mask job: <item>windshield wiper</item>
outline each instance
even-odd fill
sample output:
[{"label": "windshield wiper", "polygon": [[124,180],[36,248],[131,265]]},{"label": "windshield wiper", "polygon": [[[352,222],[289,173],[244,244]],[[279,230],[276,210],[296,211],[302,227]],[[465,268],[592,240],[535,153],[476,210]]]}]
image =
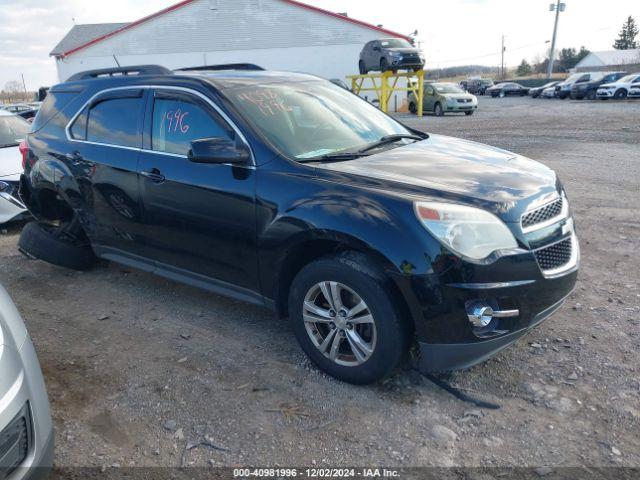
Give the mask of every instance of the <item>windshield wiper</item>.
[{"label": "windshield wiper", "polygon": [[358,158],[369,155],[366,153],[361,152],[338,152],[326,154],[318,157],[314,157],[303,159],[298,159],[298,162],[302,163],[313,162],[331,162],[352,160]]},{"label": "windshield wiper", "polygon": [[403,139],[412,139],[418,141],[423,140],[423,137],[413,134],[393,134],[391,135],[387,135],[359,150],[358,149],[358,153],[364,153],[384,145],[396,142]]}]

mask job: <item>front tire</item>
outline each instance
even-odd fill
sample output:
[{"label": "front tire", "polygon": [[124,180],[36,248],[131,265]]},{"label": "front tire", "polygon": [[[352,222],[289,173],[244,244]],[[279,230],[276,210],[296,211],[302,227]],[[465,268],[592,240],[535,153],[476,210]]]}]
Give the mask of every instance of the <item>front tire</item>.
[{"label": "front tire", "polygon": [[464,112],[466,116],[470,116],[475,112],[472,110],[468,111],[466,111]]},{"label": "front tire", "polygon": [[434,115],[440,117],[444,116],[444,111],[442,105],[438,102],[437,102],[434,107]]},{"label": "front tire", "polygon": [[340,380],[355,384],[368,384],[386,377],[398,366],[407,353],[409,345],[408,331],[395,300],[390,293],[391,285],[366,256],[354,253],[348,253],[338,256],[324,257],[304,267],[294,279],[289,295],[289,316],[295,336],[306,355],[323,371]]},{"label": "front tire", "polygon": [[360,60],[359,63],[359,73],[362,75],[364,75],[368,73],[368,70],[367,70],[363,60]]},{"label": "front tire", "polygon": [[417,107],[415,103],[414,102],[410,102],[408,107],[410,112],[411,113],[415,115],[416,113],[417,115]]},{"label": "front tire", "polygon": [[621,100],[626,99],[627,95],[627,91],[623,89],[618,89],[614,94],[613,98],[617,100]]},{"label": "front tire", "polygon": [[380,71],[384,73],[385,72],[388,70],[389,70],[389,65],[387,60],[385,59],[387,58],[382,58],[380,61]]}]

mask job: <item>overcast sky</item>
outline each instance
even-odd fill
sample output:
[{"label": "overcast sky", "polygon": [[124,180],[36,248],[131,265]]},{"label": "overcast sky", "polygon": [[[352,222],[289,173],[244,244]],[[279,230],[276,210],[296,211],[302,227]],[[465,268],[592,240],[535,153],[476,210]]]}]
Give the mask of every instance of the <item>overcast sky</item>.
[{"label": "overcast sky", "polygon": [[[553,15],[548,9],[551,0],[396,0],[392,2],[377,0],[306,0],[311,4],[337,12],[346,12],[351,16],[407,34],[417,29],[430,68],[473,63],[498,66],[500,59],[500,35],[505,34],[507,66],[515,66],[524,58],[531,60],[545,52],[545,41],[552,37]],[[0,89],[8,80],[20,80],[20,73],[24,74],[28,90],[33,90],[42,85],[51,85],[57,81],[54,60],[47,55],[73,25],[73,19],[77,23],[95,23],[132,21],[177,2],[177,0],[0,0]],[[631,14],[640,23],[640,0],[566,0],[567,8],[560,18],[558,48],[584,46],[591,50],[609,50],[624,20]]]}]

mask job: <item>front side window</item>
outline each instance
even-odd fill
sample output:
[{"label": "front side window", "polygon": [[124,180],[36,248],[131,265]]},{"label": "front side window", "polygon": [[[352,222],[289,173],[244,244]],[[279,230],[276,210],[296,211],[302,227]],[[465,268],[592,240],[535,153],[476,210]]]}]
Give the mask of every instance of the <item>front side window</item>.
[{"label": "front side window", "polygon": [[[92,104],[88,111],[86,134],[86,141],[118,146],[135,147],[141,147],[141,138],[139,134],[139,122],[141,115],[141,96],[134,98],[107,98]],[[75,123],[72,129],[73,134],[82,137],[81,128],[77,134]],[[78,117],[78,121],[82,121],[83,114]]]},{"label": "front side window", "polygon": [[237,108],[254,127],[283,154],[288,157],[301,159],[319,157],[326,154],[365,147],[385,136],[395,134],[411,134],[406,128],[370,104],[351,93],[327,81],[303,81],[253,85],[228,89],[227,95]]},{"label": "front side window", "polygon": [[233,131],[202,102],[195,98],[185,95],[160,94],[155,98],[153,110],[152,131],[152,150],[160,152],[182,155],[187,155],[191,147],[191,142],[195,140],[214,137],[234,138]]}]

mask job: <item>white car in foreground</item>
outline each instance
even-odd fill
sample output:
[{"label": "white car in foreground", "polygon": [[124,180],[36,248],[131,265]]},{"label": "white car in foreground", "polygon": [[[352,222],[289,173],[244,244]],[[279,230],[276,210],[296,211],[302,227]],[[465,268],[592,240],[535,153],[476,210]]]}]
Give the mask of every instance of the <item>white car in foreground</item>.
[{"label": "white car in foreground", "polygon": [[627,75],[615,82],[601,85],[597,90],[596,97],[604,100],[611,98],[616,99],[625,99],[629,93],[630,88],[632,84],[640,82],[640,73],[635,73],[633,74]]},{"label": "white car in foreground", "polygon": [[541,94],[541,97],[546,98],[555,98],[556,96],[556,90],[555,86],[553,86],[544,89]]},{"label": "white car in foreground", "polygon": [[22,156],[19,150],[19,144],[29,131],[32,126],[20,116],[0,109],[0,224],[16,219],[28,213],[18,195],[18,190],[20,175],[23,169],[21,164]]},{"label": "white car in foreground", "polygon": [[43,377],[33,345],[18,311],[4,288],[0,285],[0,478],[4,480],[32,480],[48,478],[52,465],[54,440],[51,414]]}]

